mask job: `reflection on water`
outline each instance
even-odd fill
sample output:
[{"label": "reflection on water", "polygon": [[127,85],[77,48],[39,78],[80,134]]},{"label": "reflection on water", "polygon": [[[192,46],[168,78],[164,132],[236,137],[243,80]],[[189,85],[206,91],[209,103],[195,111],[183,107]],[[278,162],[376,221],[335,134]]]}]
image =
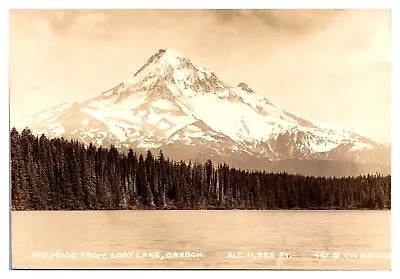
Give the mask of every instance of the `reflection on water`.
[{"label": "reflection on water", "polygon": [[277,269],[390,269],[390,211],[234,211],[62,211],[12,212],[12,256],[13,266],[17,268],[242,268]]}]

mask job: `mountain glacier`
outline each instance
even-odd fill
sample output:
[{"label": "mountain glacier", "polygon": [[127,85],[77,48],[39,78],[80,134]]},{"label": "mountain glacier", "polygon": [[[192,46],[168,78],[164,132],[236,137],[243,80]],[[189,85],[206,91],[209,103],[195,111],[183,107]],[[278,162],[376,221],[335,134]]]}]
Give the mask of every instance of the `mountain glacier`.
[{"label": "mountain glacier", "polygon": [[[243,82],[233,86],[221,81],[212,70],[197,65],[176,51],[169,49],[161,49],[150,58],[136,73],[132,78],[124,81],[95,97],[80,103],[64,104],[48,109],[20,120],[16,127],[20,129],[28,127],[36,134],[44,134],[50,137],[60,137],[77,139],[87,144],[91,143],[97,146],[108,146],[112,144],[121,149],[152,150],[162,149],[164,153],[174,159],[204,160],[210,158],[220,162],[227,162],[234,166],[277,171],[289,169],[293,172],[305,173],[299,167],[293,167],[293,163],[306,165],[313,161],[317,165],[323,162],[342,164],[345,171],[350,165],[368,166],[361,171],[358,167],[354,174],[365,172],[390,172],[390,146],[378,143],[345,129],[340,129],[308,120],[273,103],[253,90]],[[323,175],[336,175],[335,172],[324,171]],[[320,172],[310,174],[320,175]]]}]

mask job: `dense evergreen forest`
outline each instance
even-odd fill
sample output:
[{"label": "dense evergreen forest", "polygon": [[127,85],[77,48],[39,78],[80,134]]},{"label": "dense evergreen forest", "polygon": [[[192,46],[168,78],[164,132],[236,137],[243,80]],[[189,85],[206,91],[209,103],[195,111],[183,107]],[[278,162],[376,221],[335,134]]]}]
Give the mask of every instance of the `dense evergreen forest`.
[{"label": "dense evergreen forest", "polygon": [[13,128],[10,133],[11,141],[12,210],[38,210],[163,209],[362,209],[382,209],[391,207],[391,177],[376,175],[340,178],[315,177],[241,170],[232,168],[225,164],[214,164],[209,160],[204,163],[194,162],[176,162],[165,158],[162,152],[155,157],[149,150],[145,156],[131,150],[126,154],[119,152],[115,147],[105,148],[91,145],[87,147],[77,141],[62,139],[49,139],[44,136],[34,136],[29,129],[19,132]]}]

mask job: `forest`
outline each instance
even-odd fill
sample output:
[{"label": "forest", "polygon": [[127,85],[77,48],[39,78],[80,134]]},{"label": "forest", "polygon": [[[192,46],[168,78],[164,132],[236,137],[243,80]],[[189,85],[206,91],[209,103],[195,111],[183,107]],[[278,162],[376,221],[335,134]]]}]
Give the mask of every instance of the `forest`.
[{"label": "forest", "polygon": [[90,145],[86,146],[78,141],[61,138],[50,139],[43,135],[39,136],[33,135],[29,129],[25,129],[20,133],[14,128],[10,131],[11,157],[11,188],[12,210],[79,210],[192,209],[334,209],[342,210],[355,209],[391,209],[391,175],[385,176],[377,174],[352,177],[319,177],[295,175],[284,173],[274,173],[236,169],[226,164],[218,164],[208,160],[204,163],[196,161],[178,162],[165,157],[163,153],[153,154],[149,151],[145,154],[140,154],[131,149],[126,154],[119,151],[113,146],[107,148]]}]

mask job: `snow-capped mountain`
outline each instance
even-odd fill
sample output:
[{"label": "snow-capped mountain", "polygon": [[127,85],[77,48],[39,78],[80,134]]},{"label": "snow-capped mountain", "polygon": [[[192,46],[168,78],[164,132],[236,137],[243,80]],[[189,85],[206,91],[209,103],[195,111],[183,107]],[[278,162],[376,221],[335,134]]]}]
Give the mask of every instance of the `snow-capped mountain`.
[{"label": "snow-capped mountain", "polygon": [[221,81],[212,70],[196,65],[176,51],[161,49],[155,54],[136,73],[132,78],[124,81],[95,97],[81,103],[63,104],[43,111],[21,120],[17,128],[29,127],[33,133],[57,137],[73,138],[100,146],[114,145],[121,148],[152,149],[168,150],[169,154],[165,153],[174,159],[187,158],[189,153],[192,159],[218,158],[222,162],[243,162],[245,166],[249,166],[249,160],[256,159],[260,162],[260,169],[268,162],[294,160],[317,160],[343,161],[361,164],[371,164],[390,165],[390,146],[383,145],[344,129],[338,129],[314,123],[274,104],[251,89],[247,84],[243,83],[233,86]]}]

